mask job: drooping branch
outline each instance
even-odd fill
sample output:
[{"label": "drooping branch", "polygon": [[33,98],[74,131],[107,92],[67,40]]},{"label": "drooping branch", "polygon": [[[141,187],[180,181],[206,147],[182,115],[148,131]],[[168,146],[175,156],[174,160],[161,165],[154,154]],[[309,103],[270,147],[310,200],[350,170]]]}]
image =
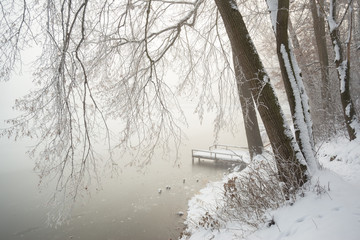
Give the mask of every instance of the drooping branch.
[{"label": "drooping branch", "polygon": [[11,72],[14,70],[15,64],[22,58],[20,53],[24,48],[28,41],[34,41],[36,37],[34,35],[30,28],[32,21],[31,17],[29,13],[29,8],[28,4],[26,0],[20,1],[10,0],[0,2],[0,27],[1,31],[0,40],[0,80],[6,81],[10,79]]}]

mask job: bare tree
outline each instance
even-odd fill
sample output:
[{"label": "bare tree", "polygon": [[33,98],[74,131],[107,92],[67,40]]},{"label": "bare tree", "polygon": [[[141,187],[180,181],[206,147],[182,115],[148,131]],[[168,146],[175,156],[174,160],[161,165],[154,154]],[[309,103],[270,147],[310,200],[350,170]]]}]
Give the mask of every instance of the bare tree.
[{"label": "bare tree", "polygon": [[328,35],[325,35],[325,26],[324,15],[318,7],[315,1],[297,1],[291,3],[289,7],[289,18],[288,22],[289,28],[289,35],[293,48],[293,52],[300,67],[302,77],[309,100],[310,105],[312,110],[311,114],[313,122],[313,135],[317,140],[326,139],[337,133],[338,127],[341,123],[337,121],[339,115],[338,106],[341,103],[338,100],[337,88],[330,79],[336,72],[332,70],[333,65],[329,65],[327,53],[331,49],[327,44],[327,39]]},{"label": "bare tree", "polygon": [[253,96],[256,100],[256,105],[265,126],[267,132],[274,152],[276,156],[278,170],[282,180],[287,184],[287,178],[285,169],[295,174],[300,186],[306,179],[306,172],[307,166],[296,142],[287,125],[280,106],[271,84],[257,52],[253,44],[241,15],[234,1],[230,1],[214,0],[222,17],[235,57],[239,63],[250,87]]},{"label": "bare tree", "polygon": [[[338,78],[340,86],[340,94],[343,113],[344,115],[345,123],[350,140],[354,140],[357,136],[357,132],[359,131],[359,120],[357,115],[355,109],[350,93],[350,59],[351,51],[352,29],[353,19],[352,0],[347,4],[342,16],[338,21],[337,17],[339,12],[341,11],[337,11],[337,3],[335,0],[331,0],[330,3],[328,19],[328,26],[331,40],[335,56],[335,63],[338,75]],[[348,34],[345,43],[346,48],[346,52],[344,51],[344,47],[341,39],[340,28],[344,22],[346,15],[350,18],[347,23],[347,28]],[[321,6],[324,12],[324,6],[319,5]]]},{"label": "bare tree", "polygon": [[322,104],[324,111],[323,115],[323,119],[330,120],[328,114],[329,114],[331,99],[329,81],[330,81],[329,66],[329,60],[327,49],[326,39],[325,26],[325,22],[323,14],[318,7],[315,1],[310,1],[310,5],[313,21],[314,34],[316,42],[316,47],[318,54],[319,62],[320,66],[321,80],[322,86],[321,88]]},{"label": "bare tree", "polygon": [[277,1],[267,1],[271,15],[277,46],[277,53],[280,65],[281,72],[285,87],[293,120],[296,138],[302,152],[312,171],[317,170],[317,164],[314,155],[314,143],[312,131],[312,122],[310,114],[310,109],[308,99],[302,79],[301,72],[292,49],[291,44],[289,40],[288,33],[289,5],[289,0],[279,0]]},{"label": "bare tree", "polygon": [[[97,152],[96,146],[105,144],[112,155],[115,146],[127,154],[132,154],[132,160],[129,164],[142,166],[150,162],[154,153],[162,146],[166,151],[171,143],[177,150],[183,134],[179,124],[186,124],[172,83],[164,80],[169,65],[174,62],[179,63],[177,71],[183,73],[184,79],[178,86],[178,91],[183,92],[190,89],[199,93],[199,103],[196,109],[201,119],[206,106],[217,111],[215,131],[219,131],[224,125],[238,123],[238,119],[228,113],[239,110],[238,99],[233,72],[227,58],[226,44],[221,37],[223,32],[218,25],[218,15],[214,5],[205,5],[203,0],[187,1],[102,1],[74,1],[70,0],[32,1],[14,2],[16,1],[2,1],[1,31],[6,31],[2,35],[1,61],[5,69],[0,78],[8,79],[22,48],[28,44],[41,44],[43,51],[38,61],[35,76],[36,89],[23,98],[18,100],[15,107],[25,114],[7,122],[12,126],[2,131],[2,135],[18,137],[32,137],[38,141],[30,153],[36,157],[36,167],[42,182],[55,181],[56,189],[54,197],[54,204],[60,199],[74,201],[80,192],[87,192],[92,182],[97,179],[102,157]],[[110,119],[117,119],[119,132],[113,132],[109,126]],[[193,28],[199,15],[203,15],[202,27],[198,29]],[[108,165],[113,168],[117,168],[118,164],[110,154]],[[54,221],[61,221],[63,216],[55,215]],[[202,86],[201,91],[197,91],[196,85]],[[10,14],[15,8],[19,14]],[[186,61],[180,56],[187,56]]]},{"label": "bare tree", "polygon": [[[16,108],[22,111],[23,115],[9,121],[11,127],[2,131],[3,135],[19,137],[27,136],[36,138],[38,142],[31,153],[39,155],[36,167],[42,180],[55,179],[56,187],[55,202],[58,194],[73,202],[80,192],[87,191],[92,180],[98,176],[99,156],[96,151],[96,145],[105,143],[112,154],[114,138],[117,146],[125,153],[133,152],[135,160],[129,163],[141,166],[150,162],[152,156],[160,146],[166,149],[171,144],[178,148],[183,134],[180,125],[184,117],[172,83],[164,79],[170,65],[183,75],[177,91],[199,94],[199,102],[196,110],[201,118],[206,107],[216,110],[215,131],[228,124],[238,124],[238,120],[231,113],[239,108],[239,88],[248,103],[254,101],[267,131],[273,150],[277,157],[278,169],[283,181],[287,181],[286,173],[294,172],[300,185],[307,179],[307,165],[298,145],[287,124],[272,86],[240,13],[234,1],[174,0],[142,0],[112,1],[64,0],[31,1],[31,5],[25,0],[21,4],[8,0],[1,4],[3,12],[2,21],[7,27],[0,30],[12,29],[12,21],[20,30],[14,39],[21,39],[15,45],[10,41],[8,47],[1,48],[2,62],[9,60],[9,56],[17,56],[24,45],[32,40],[44,48],[39,59],[35,78],[38,88],[16,102]],[[22,21],[16,21],[7,13],[13,7],[23,10]],[[109,119],[117,119],[120,130],[114,133],[109,126]],[[1,77],[7,79],[14,64],[8,66]],[[116,168],[117,162],[110,156],[109,165]],[[60,214],[54,221],[63,219]],[[309,111],[302,104],[304,113]],[[260,148],[260,141],[254,144]],[[256,118],[250,118],[255,123]]]}]

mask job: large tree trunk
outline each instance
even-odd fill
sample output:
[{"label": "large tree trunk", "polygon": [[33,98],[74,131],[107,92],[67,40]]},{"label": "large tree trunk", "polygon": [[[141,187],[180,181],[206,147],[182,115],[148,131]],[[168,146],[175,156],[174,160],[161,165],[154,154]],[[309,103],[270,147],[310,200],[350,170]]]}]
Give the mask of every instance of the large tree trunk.
[{"label": "large tree trunk", "polygon": [[255,104],[250,91],[248,84],[243,76],[239,62],[234,55],[233,58],[233,62],[238,91],[239,98],[241,105],[245,127],[246,134],[249,151],[251,159],[256,155],[261,154],[263,150],[263,143],[262,141],[256,114]]},{"label": "large tree trunk", "polygon": [[[297,36],[296,30],[294,28],[292,24],[291,18],[290,17],[288,22],[289,32],[289,36],[291,40],[293,46],[293,50],[300,67],[302,73],[302,77],[304,80],[304,82],[306,89],[307,94],[308,92],[310,105],[313,108],[318,108],[322,104],[322,100],[318,93],[321,91],[321,87],[318,81],[317,82],[318,77],[313,74],[309,69],[308,64],[308,56],[304,52],[299,40]],[[325,108],[320,113],[312,111],[312,118],[314,125],[317,125],[318,130],[324,123]],[[319,132],[322,133],[323,131]]]},{"label": "large tree trunk", "polygon": [[307,166],[296,142],[287,124],[276,96],[267,74],[263,66],[255,47],[252,42],[245,24],[234,0],[214,0],[222,17],[232,48],[234,56],[238,61],[242,71],[248,83],[255,101],[256,105],[265,127],[274,152],[279,173],[283,182],[288,183],[294,179],[300,186],[307,179],[306,174]]},{"label": "large tree trunk", "polygon": [[346,126],[347,130],[350,140],[356,139],[356,131],[359,126],[359,121],[351,98],[350,91],[350,54],[351,32],[351,25],[352,21],[350,21],[348,42],[347,49],[347,56],[345,59],[342,46],[340,39],[340,33],[338,24],[336,24],[336,0],[330,0],[330,13],[328,21],[329,30],[332,43],[335,54],[335,64],[337,69],[338,77],[340,85],[340,94],[342,107]]},{"label": "large tree trunk", "polygon": [[310,115],[310,109],[304,85],[301,76],[301,72],[294,55],[289,41],[288,32],[289,4],[289,0],[278,0],[278,5],[277,9],[269,9],[272,11],[276,10],[276,14],[271,14],[275,25],[273,26],[276,38],[278,61],[279,59],[280,68],[292,115],[296,139],[305,158],[311,170],[316,172],[317,166],[318,168],[314,154],[314,142],[312,132],[312,123]]}]

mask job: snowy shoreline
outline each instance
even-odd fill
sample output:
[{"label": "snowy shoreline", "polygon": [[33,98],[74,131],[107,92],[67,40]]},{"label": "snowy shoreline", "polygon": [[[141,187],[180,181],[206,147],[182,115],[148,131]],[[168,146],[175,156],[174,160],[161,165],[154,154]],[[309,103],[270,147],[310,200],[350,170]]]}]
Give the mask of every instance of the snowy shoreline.
[{"label": "snowy shoreline", "polygon": [[[318,159],[323,168],[313,176],[303,195],[296,200],[294,204],[286,204],[275,210],[268,210],[265,216],[272,224],[259,223],[258,227],[251,226],[240,221],[218,219],[224,200],[224,185],[232,178],[242,176],[243,172],[234,171],[219,181],[210,183],[188,202],[189,206],[185,223],[187,227],[181,239],[201,240],[206,239],[215,239],[219,240],[230,239],[266,240],[271,239],[305,239],[309,240],[314,239],[339,240],[337,239],[358,240],[360,236],[360,141],[349,142],[346,138],[337,138],[319,146]],[[215,228],[203,222],[207,223],[218,224]]]}]

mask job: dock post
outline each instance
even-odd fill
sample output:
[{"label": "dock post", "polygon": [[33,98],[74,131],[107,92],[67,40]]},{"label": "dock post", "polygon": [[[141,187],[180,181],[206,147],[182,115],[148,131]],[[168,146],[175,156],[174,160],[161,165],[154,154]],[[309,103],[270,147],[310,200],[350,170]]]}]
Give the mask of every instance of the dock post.
[{"label": "dock post", "polygon": [[194,152],[193,154],[194,150],[192,150],[192,163],[194,166]]}]

